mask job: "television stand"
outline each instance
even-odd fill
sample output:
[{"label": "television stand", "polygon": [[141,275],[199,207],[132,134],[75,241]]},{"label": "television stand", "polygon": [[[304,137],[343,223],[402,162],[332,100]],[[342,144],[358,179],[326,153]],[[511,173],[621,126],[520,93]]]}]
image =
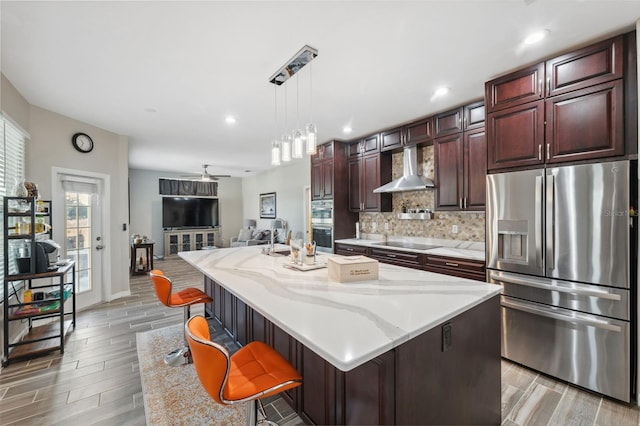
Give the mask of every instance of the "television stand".
[{"label": "television stand", "polygon": [[213,246],[221,247],[221,227],[204,229],[200,228],[186,228],[175,230],[164,230],[164,253],[165,257],[176,255],[178,252],[199,250]]}]

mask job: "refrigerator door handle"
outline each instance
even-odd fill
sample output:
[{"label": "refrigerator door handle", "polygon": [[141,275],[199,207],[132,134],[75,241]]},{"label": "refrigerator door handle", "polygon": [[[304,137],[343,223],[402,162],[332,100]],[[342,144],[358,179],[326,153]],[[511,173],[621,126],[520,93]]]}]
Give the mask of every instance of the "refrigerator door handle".
[{"label": "refrigerator door handle", "polygon": [[535,205],[540,207],[536,208],[535,213],[534,225],[535,227],[535,247],[536,263],[538,268],[542,268],[542,249],[543,251],[542,242],[542,195],[543,187],[542,176],[536,176],[535,191]]},{"label": "refrigerator door handle", "polygon": [[623,298],[619,294],[615,294],[603,291],[579,289],[559,286],[526,280],[515,277],[501,275],[492,272],[489,277],[500,283],[507,283],[543,289],[549,291],[554,291],[571,294],[586,296],[615,301],[619,301]]},{"label": "refrigerator door handle", "polygon": [[555,182],[555,176],[551,174],[547,176],[547,195],[546,199],[547,213],[547,239],[546,237],[547,245],[547,257],[546,255],[548,269],[552,270],[555,269],[555,247],[556,243],[555,238],[555,222],[556,218],[555,205],[555,197],[556,193]]},{"label": "refrigerator door handle", "polygon": [[603,320],[596,319],[589,315],[574,314],[570,316],[556,311],[541,305],[511,300],[503,296],[501,299],[501,305],[507,308],[513,309],[553,319],[578,325],[590,326],[614,332],[623,332],[621,327],[607,322]]}]

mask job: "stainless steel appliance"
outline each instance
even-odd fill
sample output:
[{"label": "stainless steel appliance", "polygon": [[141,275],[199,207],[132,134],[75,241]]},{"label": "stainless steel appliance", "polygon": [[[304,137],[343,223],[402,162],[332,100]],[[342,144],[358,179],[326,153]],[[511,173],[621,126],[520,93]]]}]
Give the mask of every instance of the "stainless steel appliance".
[{"label": "stainless steel appliance", "polygon": [[325,252],[333,252],[333,231],[334,227],[333,210],[333,200],[312,200],[311,205],[312,239],[316,242],[317,250]]},{"label": "stainless steel appliance", "polygon": [[634,204],[637,162],[615,161],[494,174],[487,176],[487,275],[489,281],[504,286],[501,298],[502,320],[502,356],[516,362],[575,384],[626,402],[635,394],[635,339],[630,336],[635,333],[636,239],[629,207]]}]

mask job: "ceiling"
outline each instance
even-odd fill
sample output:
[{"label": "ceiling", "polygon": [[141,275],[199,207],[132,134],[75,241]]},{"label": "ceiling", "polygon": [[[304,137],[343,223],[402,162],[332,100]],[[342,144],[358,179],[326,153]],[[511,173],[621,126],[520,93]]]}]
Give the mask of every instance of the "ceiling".
[{"label": "ceiling", "polygon": [[[200,173],[203,163],[210,164],[209,173],[245,176],[270,168],[270,142],[284,131],[286,113],[288,129],[312,120],[318,127],[320,141],[353,138],[481,98],[486,80],[570,48],[633,29],[640,14],[640,1],[539,0],[465,1],[202,1],[16,2],[1,1],[1,70],[29,103],[128,137],[130,168],[189,173]],[[267,80],[306,44],[318,50],[318,58],[277,89]],[[549,30],[548,38],[525,49],[521,41],[530,31],[542,28]],[[447,96],[432,100],[433,91],[441,85],[451,88]],[[237,117],[234,125],[225,124],[226,115]],[[346,124],[354,128],[351,135],[342,134]]]}]

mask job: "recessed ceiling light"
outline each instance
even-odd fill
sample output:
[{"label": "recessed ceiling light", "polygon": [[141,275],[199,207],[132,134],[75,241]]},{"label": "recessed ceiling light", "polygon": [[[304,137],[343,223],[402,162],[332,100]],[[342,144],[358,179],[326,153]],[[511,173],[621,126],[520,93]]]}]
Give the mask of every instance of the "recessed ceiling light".
[{"label": "recessed ceiling light", "polygon": [[235,124],[236,122],[236,118],[232,116],[226,116],[225,118],[225,122],[230,125]]},{"label": "recessed ceiling light", "polygon": [[438,87],[434,92],[434,97],[438,97],[446,95],[450,90],[448,87]]},{"label": "recessed ceiling light", "polygon": [[523,40],[524,44],[531,45],[529,44],[534,44],[541,41],[542,40],[548,35],[549,31],[550,30],[543,29],[545,30],[539,30],[534,32],[529,35]]},{"label": "recessed ceiling light", "polygon": [[342,130],[343,130],[343,133],[348,134],[350,134],[352,132],[352,128],[349,126],[344,126]]}]

